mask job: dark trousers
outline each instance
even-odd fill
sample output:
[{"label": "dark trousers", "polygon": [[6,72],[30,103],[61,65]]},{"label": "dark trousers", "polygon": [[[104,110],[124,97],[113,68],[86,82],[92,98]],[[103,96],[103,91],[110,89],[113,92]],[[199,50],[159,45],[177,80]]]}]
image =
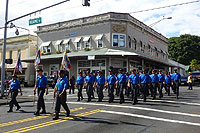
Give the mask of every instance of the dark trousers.
[{"label": "dark trousers", "polygon": [[170,88],[171,84],[165,84],[167,95],[168,93],[168,97],[170,94]]},{"label": "dark trousers", "polygon": [[164,87],[163,82],[159,82],[159,91],[158,89],[159,93],[159,96],[162,97],[163,97],[163,95],[162,91],[163,87]]},{"label": "dark trousers", "polygon": [[120,99],[120,103],[122,103],[126,100],[124,100],[124,96],[123,92],[125,88],[125,83],[119,83],[119,93]]},{"label": "dark trousers", "polygon": [[151,87],[152,87],[153,98],[156,98],[157,88],[157,83],[152,83]]},{"label": "dark trousers", "polygon": [[131,84],[131,85],[132,99],[133,103],[137,103],[137,97],[138,89],[138,85],[136,84]]},{"label": "dark trousers", "polygon": [[127,82],[125,88],[126,88],[125,93],[128,98],[129,96],[131,91],[131,87],[128,87],[128,86]]},{"label": "dark trousers", "polygon": [[146,83],[142,83],[141,86],[141,90],[144,102],[145,101],[146,101],[147,94],[148,88],[148,84]]},{"label": "dark trousers", "polygon": [[45,91],[45,88],[38,88],[38,95],[37,108],[37,112],[39,112],[42,107],[43,112],[44,111],[46,111],[45,108],[44,97],[43,99]]},{"label": "dark trousers", "polygon": [[192,90],[193,89],[192,86],[192,82],[190,82],[188,83],[189,87],[188,90]]},{"label": "dark trousers", "polygon": [[108,86],[108,90],[109,102],[113,102],[114,98],[114,93],[113,95],[114,91],[114,85],[113,84],[109,84]]},{"label": "dark trousers", "polygon": [[119,91],[120,89],[119,84],[118,82],[116,89],[115,87],[116,91],[115,95],[119,96]]},{"label": "dark trousers", "polygon": [[56,102],[55,111],[56,115],[59,115],[61,106],[62,105],[64,109],[65,109],[68,114],[70,111],[66,103],[66,92],[63,93],[61,97],[59,97],[59,94],[63,92],[61,91],[57,91],[56,98]]},{"label": "dark trousers", "polygon": [[20,107],[16,99],[16,98],[18,94],[18,90],[11,90],[11,100],[9,104],[10,108],[10,110],[14,110],[13,109],[14,104],[16,107]]},{"label": "dark trousers", "polygon": [[93,91],[93,87],[92,83],[87,83],[86,92],[87,92],[88,100],[89,101],[91,101],[92,91]]},{"label": "dark trousers", "polygon": [[80,98],[83,99],[82,91],[83,85],[84,84],[79,84],[78,87],[78,100],[80,100]]},{"label": "dark trousers", "polygon": [[75,85],[71,85],[69,89],[69,94],[73,93],[74,94],[75,87],[73,86]]},{"label": "dark trousers", "polygon": [[176,94],[177,99],[179,95],[179,81],[174,81],[175,84],[174,85],[175,89],[174,87]]},{"label": "dark trousers", "polygon": [[103,97],[103,86],[105,85],[97,85],[97,89],[98,101],[102,101]]}]

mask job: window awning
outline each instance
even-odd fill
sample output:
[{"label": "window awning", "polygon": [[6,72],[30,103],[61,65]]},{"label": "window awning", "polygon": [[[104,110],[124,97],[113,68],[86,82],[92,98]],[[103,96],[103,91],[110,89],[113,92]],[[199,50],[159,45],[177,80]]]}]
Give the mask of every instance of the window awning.
[{"label": "window awning", "polygon": [[96,36],[95,40],[99,40],[102,39],[103,35],[103,34]]},{"label": "window awning", "polygon": [[89,41],[90,37],[89,35],[88,37],[84,37],[83,41],[85,42]]},{"label": "window awning", "polygon": [[40,47],[42,47],[49,46],[51,42],[52,41],[47,41],[49,42],[43,42]]},{"label": "window awning", "polygon": [[63,42],[63,44],[67,44],[72,40],[70,39],[65,39]]},{"label": "window awning", "polygon": [[59,40],[57,41],[56,41],[55,45],[60,45],[63,40]]},{"label": "window awning", "polygon": [[76,43],[81,41],[80,40],[83,38],[79,37],[81,38],[76,38],[74,42]]}]

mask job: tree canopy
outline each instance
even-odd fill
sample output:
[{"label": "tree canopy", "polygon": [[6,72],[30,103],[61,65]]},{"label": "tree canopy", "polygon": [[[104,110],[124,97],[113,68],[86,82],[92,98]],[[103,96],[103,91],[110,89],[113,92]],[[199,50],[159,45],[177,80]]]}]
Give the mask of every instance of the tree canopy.
[{"label": "tree canopy", "polygon": [[190,62],[194,59],[200,61],[200,36],[193,35],[187,34],[183,35],[179,36],[181,37],[173,37],[169,38],[169,46],[168,48],[169,58],[182,64],[186,65],[190,65]]},{"label": "tree canopy", "polygon": [[195,71],[200,70],[200,65],[198,61],[199,60],[193,59],[190,64],[190,67],[192,71]]}]

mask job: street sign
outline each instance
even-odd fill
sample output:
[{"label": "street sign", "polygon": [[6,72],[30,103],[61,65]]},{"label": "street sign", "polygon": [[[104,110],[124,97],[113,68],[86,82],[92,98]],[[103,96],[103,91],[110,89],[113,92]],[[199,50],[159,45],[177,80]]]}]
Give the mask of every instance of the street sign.
[{"label": "street sign", "polygon": [[42,18],[40,16],[39,18],[29,19],[29,25],[41,24],[42,22]]}]

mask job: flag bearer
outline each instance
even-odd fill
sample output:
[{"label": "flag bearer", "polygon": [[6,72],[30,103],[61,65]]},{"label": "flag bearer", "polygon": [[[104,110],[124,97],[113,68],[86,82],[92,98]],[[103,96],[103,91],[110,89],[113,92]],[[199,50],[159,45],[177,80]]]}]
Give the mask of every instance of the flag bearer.
[{"label": "flag bearer", "polygon": [[11,94],[11,100],[9,104],[10,108],[8,112],[7,110],[8,114],[9,112],[13,112],[13,106],[15,105],[17,107],[16,111],[17,111],[21,108],[18,103],[16,99],[16,98],[18,94],[18,90],[20,89],[21,96],[22,96],[22,92],[21,88],[20,83],[17,79],[17,76],[15,75],[12,76],[12,81],[10,83],[10,87],[8,93],[8,97],[10,92]]},{"label": "flag bearer", "polygon": [[36,89],[38,89],[37,92],[38,96],[37,107],[37,111],[33,114],[37,116],[40,115],[40,109],[42,108],[42,112],[41,112],[42,114],[46,114],[45,103],[44,104],[44,100],[43,96],[44,98],[45,88],[46,90],[46,95],[48,95],[48,82],[46,77],[42,74],[43,70],[42,69],[38,69],[37,72],[38,77],[37,75],[37,80],[34,90],[34,96],[36,93]]},{"label": "flag bearer", "polygon": [[52,119],[55,120],[59,119],[59,115],[61,106],[61,104],[66,111],[66,116],[69,117],[70,113],[70,111],[66,103],[66,90],[67,90],[69,86],[68,85],[68,79],[64,76],[65,74],[64,70],[60,70],[59,75],[60,76],[57,81],[56,85],[54,89],[53,98],[57,97],[56,98],[56,99],[55,114],[56,112],[55,118]]}]

